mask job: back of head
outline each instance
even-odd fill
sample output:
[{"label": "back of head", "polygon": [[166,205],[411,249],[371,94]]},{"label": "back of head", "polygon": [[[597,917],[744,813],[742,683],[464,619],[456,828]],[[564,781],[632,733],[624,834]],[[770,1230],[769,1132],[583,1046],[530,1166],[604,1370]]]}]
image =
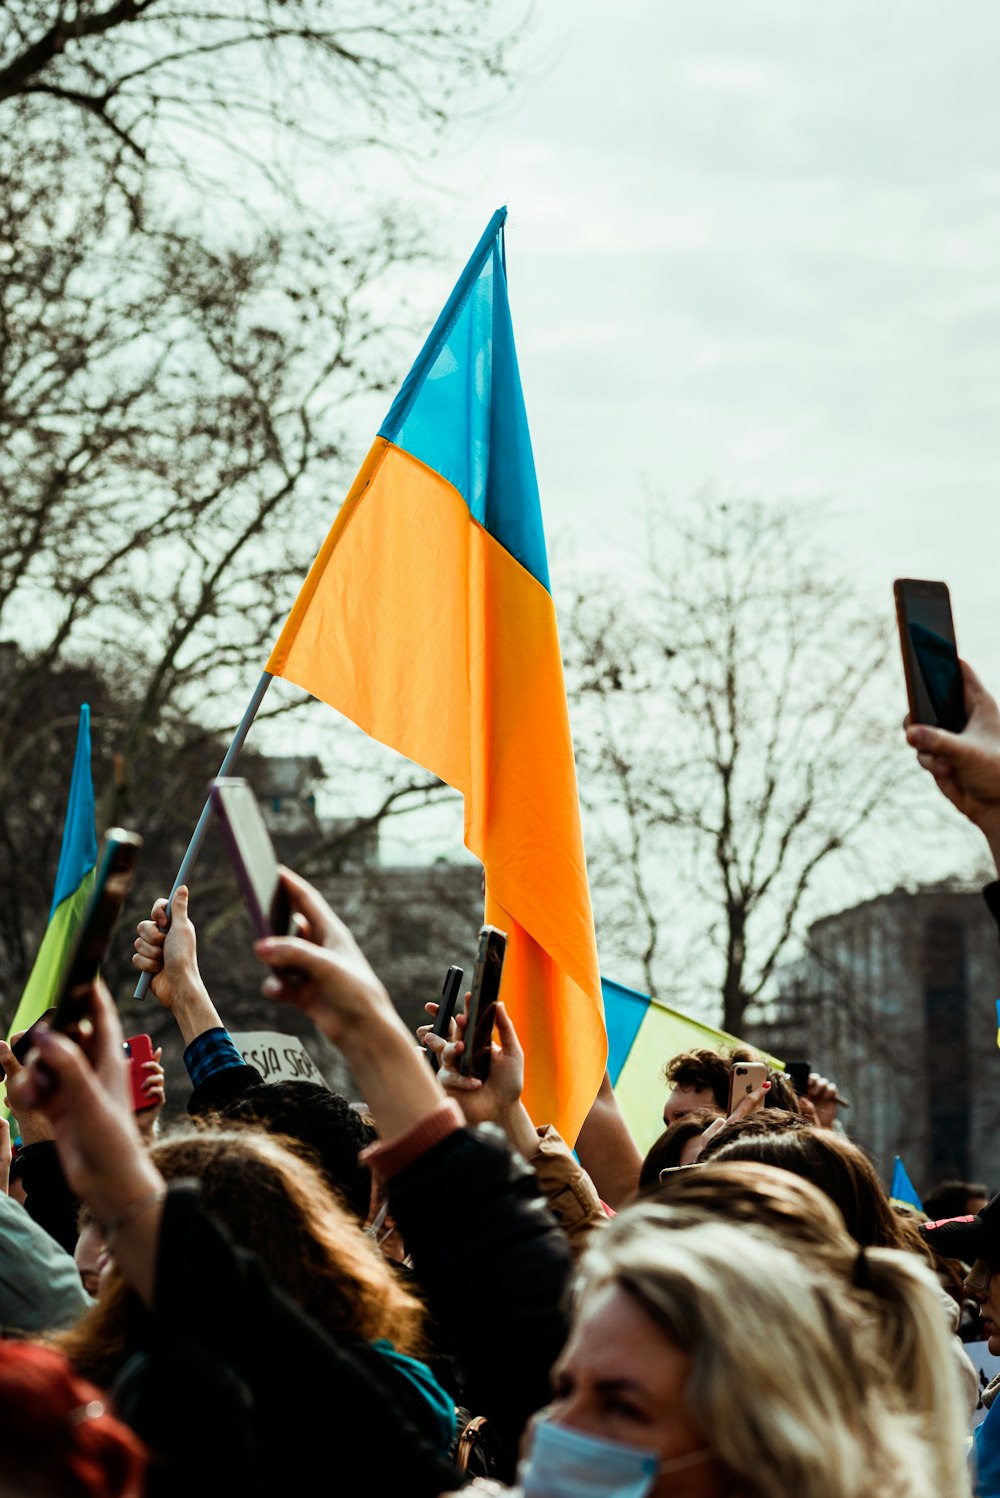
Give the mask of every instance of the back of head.
[{"label": "back of head", "polygon": [[[876,1346],[887,1363],[891,1377],[913,1413],[924,1418],[933,1437],[936,1430],[960,1429],[964,1418],[939,1288],[923,1257],[889,1249],[861,1250],[850,1236],[834,1203],[806,1179],[781,1169],[749,1161],[716,1162],[667,1177],[654,1198],[668,1206],[726,1220],[756,1234],[775,1240],[825,1274],[855,1301],[870,1323]],[[953,1447],[946,1442],[946,1461]]]},{"label": "back of head", "polygon": [[698,1137],[718,1115],[712,1109],[695,1109],[674,1121],[660,1136],[649,1150],[640,1169],[639,1190],[643,1194],[658,1187],[662,1170],[676,1167],[685,1163],[681,1157],[684,1147],[693,1139]]},{"label": "back of head", "polygon": [[809,1129],[813,1127],[801,1113],[788,1111],[778,1108],[763,1108],[743,1118],[728,1119],[713,1139],[706,1144],[699,1158],[699,1163],[706,1163],[717,1156],[730,1143],[766,1134],[772,1134],[793,1130]]},{"label": "back of head", "polygon": [[[634,1297],[669,1342],[691,1358],[685,1398],[711,1449],[750,1498],[786,1492],[805,1498],[871,1498],[884,1491],[929,1492],[921,1471],[928,1456],[910,1436],[910,1424],[891,1407],[891,1381],[872,1354],[856,1304],[824,1275],[779,1245],[733,1225],[667,1206],[639,1204],[625,1210],[587,1253],[582,1270],[581,1300],[610,1283]],[[935,1490],[950,1497],[967,1492],[945,1475]]]},{"label": "back of head", "polygon": [[[412,1352],[419,1346],[423,1316],[420,1305],[359,1225],[340,1205],[314,1167],[277,1138],[247,1128],[228,1131],[195,1128],[167,1135],[151,1149],[151,1157],[167,1182],[192,1179],[199,1183],[202,1201],[238,1246],[254,1253],[273,1282],[328,1332],[350,1334],[369,1342],[388,1337],[400,1352]],[[59,1341],[72,1363],[100,1383],[113,1379],[127,1350],[127,1293],[120,1276],[113,1278],[95,1309]]]},{"label": "back of head", "polygon": [[144,1491],[145,1451],[137,1437],[106,1410],[99,1390],[79,1377],[64,1358],[50,1348],[0,1340],[0,1446],[3,1452],[1,1487],[5,1494],[18,1494],[20,1498],[139,1498]]},{"label": "back of head", "polygon": [[905,1247],[905,1238],[871,1162],[859,1148],[834,1131],[806,1126],[767,1132],[742,1130],[720,1146],[716,1140],[708,1158],[721,1162],[751,1160],[785,1169],[813,1183],[838,1206],[850,1236],[862,1247]]},{"label": "back of head", "polygon": [[923,1210],[932,1222],[975,1214],[991,1195],[985,1184],[960,1180],[947,1180],[937,1184],[922,1199]]},{"label": "back of head", "polygon": [[255,1084],[222,1108],[217,1115],[225,1124],[256,1126],[306,1146],[331,1187],[360,1221],[367,1220],[371,1195],[371,1172],[358,1158],[360,1151],[375,1141],[375,1132],[346,1098],[316,1083],[292,1080]]}]

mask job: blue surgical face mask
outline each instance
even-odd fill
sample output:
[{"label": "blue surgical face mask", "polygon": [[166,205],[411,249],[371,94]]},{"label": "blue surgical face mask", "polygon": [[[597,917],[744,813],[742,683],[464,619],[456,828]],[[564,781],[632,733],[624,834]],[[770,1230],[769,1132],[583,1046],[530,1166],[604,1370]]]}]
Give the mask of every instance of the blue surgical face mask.
[{"label": "blue surgical face mask", "polygon": [[647,1498],[659,1477],[711,1459],[713,1454],[705,1448],[678,1458],[661,1461],[655,1452],[601,1439],[548,1420],[541,1420],[535,1425],[529,1449],[518,1474],[525,1498]]}]

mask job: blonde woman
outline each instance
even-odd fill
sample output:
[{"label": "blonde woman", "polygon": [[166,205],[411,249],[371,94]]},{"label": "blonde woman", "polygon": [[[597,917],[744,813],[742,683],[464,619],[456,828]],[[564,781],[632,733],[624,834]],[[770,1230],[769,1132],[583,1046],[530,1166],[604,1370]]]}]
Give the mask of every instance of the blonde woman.
[{"label": "blonde woman", "polygon": [[660,1206],[628,1208],[597,1240],[584,1261],[571,1339],[554,1372],[555,1399],[533,1430],[521,1475],[524,1498],[772,1498],[777,1493],[809,1498],[969,1498],[961,1426],[929,1436],[922,1421],[902,1407],[856,1303],[835,1280],[779,1245],[731,1225]]},{"label": "blonde woman", "polygon": [[749,1161],[734,1163],[712,1162],[695,1171],[677,1172],[661,1181],[654,1199],[666,1205],[716,1216],[770,1237],[777,1234],[783,1245],[831,1276],[869,1317],[872,1335],[906,1408],[925,1420],[929,1440],[966,1422],[978,1399],[978,1377],[955,1332],[958,1308],[934,1274],[925,1255],[880,1247],[861,1248],[847,1231],[840,1213],[830,1198],[807,1180],[786,1170]]}]

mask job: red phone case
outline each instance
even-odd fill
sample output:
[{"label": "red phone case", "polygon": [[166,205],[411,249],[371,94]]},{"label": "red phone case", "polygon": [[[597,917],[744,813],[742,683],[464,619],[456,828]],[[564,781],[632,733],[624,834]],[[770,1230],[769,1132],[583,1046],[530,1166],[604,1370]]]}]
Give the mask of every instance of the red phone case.
[{"label": "red phone case", "polygon": [[129,1059],[133,1111],[138,1112],[157,1105],[143,1090],[143,1083],[147,1075],[142,1069],[144,1063],[155,1060],[151,1038],[148,1034],[140,1034],[126,1039],[124,1043]]}]

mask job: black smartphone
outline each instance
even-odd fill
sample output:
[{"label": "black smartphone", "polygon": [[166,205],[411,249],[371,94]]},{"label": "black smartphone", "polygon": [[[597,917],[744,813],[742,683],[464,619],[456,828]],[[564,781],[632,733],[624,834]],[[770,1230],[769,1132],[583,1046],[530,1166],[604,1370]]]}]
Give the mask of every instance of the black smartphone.
[{"label": "black smartphone", "polygon": [[34,1034],[37,1028],[50,1024],[55,1009],[51,1006],[30,1026],[18,1040],[11,1045],[12,1052],[18,1061],[23,1065],[34,1043]]},{"label": "black smartphone", "polygon": [[[460,967],[453,965],[448,970],[443,984],[440,1004],[431,1031],[435,1036],[447,1038],[458,1000],[465,971]],[[440,1061],[429,1049],[427,1054],[434,1071],[440,1070]]]},{"label": "black smartphone", "polygon": [[49,1022],[52,1028],[73,1035],[90,1013],[92,986],[107,950],[114,927],[131,887],[143,839],[134,832],[113,828],[106,832],[98,862],[94,889],[74,948],[63,970],[55,1005]]},{"label": "black smartphone", "polygon": [[894,593],[911,721],[961,733],[967,720],[964,704],[964,692],[948,588],[944,582],[916,579],[897,579],[894,583]]},{"label": "black smartphone", "polygon": [[809,1086],[809,1079],[812,1072],[811,1062],[806,1061],[790,1061],[785,1063],[785,1073],[798,1097],[803,1097],[808,1094]]},{"label": "black smartphone", "polygon": [[492,1038],[507,941],[506,933],[492,926],[485,925],[481,928],[478,955],[471,988],[464,1039],[464,1049],[458,1069],[465,1075],[487,1081],[490,1071]]},{"label": "black smartphone", "polygon": [[209,797],[215,810],[239,886],[258,937],[298,934],[298,923],[291,911],[288,893],[281,881],[275,851],[255,793],[245,779],[234,777],[215,778],[209,785]]}]

